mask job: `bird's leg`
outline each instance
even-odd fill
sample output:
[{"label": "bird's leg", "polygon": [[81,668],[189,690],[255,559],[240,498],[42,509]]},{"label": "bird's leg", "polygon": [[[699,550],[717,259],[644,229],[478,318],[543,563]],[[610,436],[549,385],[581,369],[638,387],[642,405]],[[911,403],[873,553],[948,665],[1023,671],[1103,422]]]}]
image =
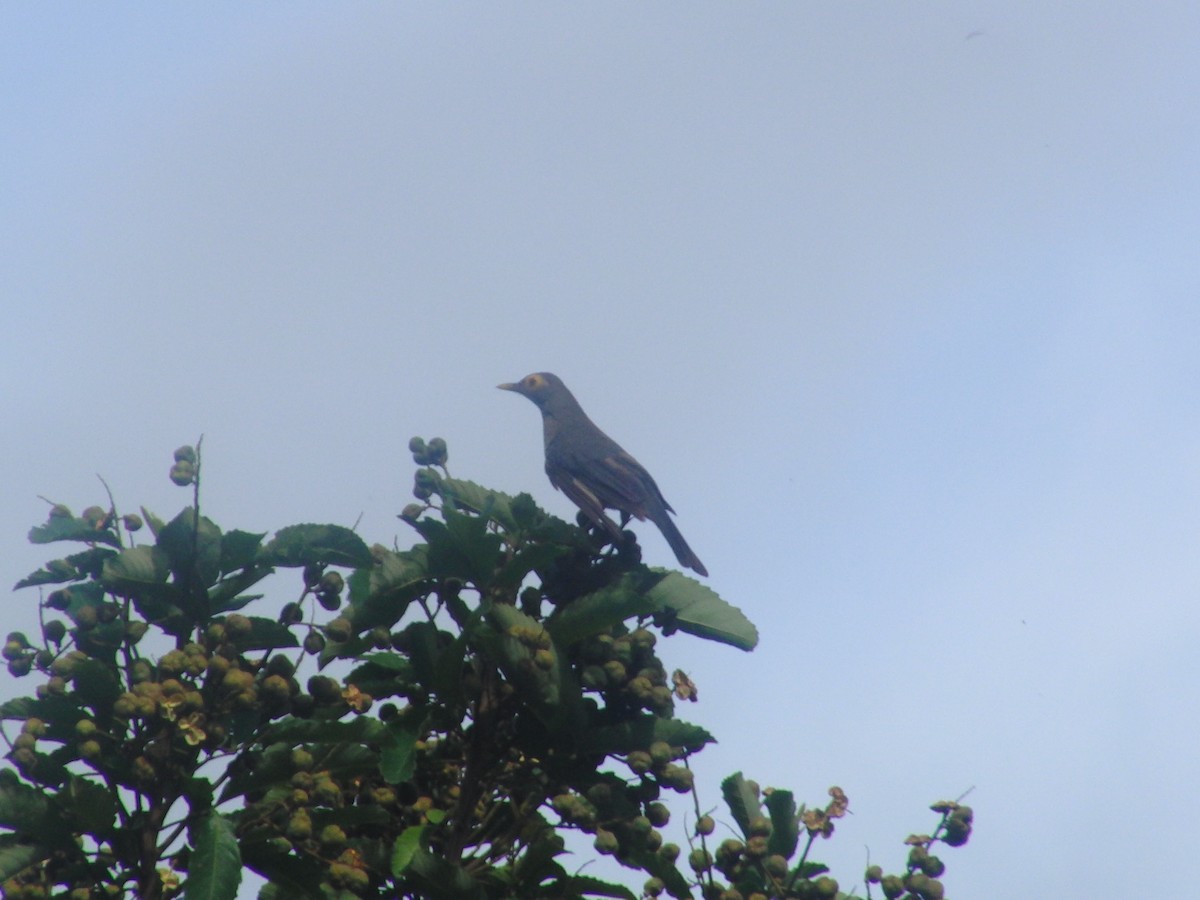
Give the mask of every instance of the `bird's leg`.
[{"label": "bird's leg", "polygon": [[615,540],[611,546],[612,553],[617,553],[622,546],[629,543],[636,543],[636,536],[631,532],[626,529],[626,527],[633,517],[630,513],[620,509],[619,540]]}]

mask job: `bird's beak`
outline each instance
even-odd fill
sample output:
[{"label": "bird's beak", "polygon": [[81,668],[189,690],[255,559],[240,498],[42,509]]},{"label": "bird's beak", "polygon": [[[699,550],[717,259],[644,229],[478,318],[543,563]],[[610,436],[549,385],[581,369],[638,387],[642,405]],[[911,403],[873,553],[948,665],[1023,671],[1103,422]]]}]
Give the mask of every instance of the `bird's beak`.
[{"label": "bird's beak", "polygon": [[519,391],[519,385],[514,383],[504,383],[496,386],[499,389],[510,391]]}]

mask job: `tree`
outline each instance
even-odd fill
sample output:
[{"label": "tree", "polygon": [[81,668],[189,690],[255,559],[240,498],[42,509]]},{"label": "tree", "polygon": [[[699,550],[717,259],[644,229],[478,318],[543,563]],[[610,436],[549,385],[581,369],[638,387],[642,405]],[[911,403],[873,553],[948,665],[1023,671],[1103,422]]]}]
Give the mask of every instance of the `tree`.
[{"label": "tree", "polygon": [[[21,723],[0,779],[0,875],[6,897],[235,897],[245,866],[267,879],[261,897],[636,898],[629,888],[569,871],[560,860],[568,830],[591,835],[595,851],[643,873],[643,895],[680,897],[845,897],[810,852],[817,837],[828,837],[848,801],[837,787],[821,808],[798,807],[789,791],[762,792],[738,773],[721,790],[741,835],[712,847],[713,818],[702,814],[688,759],[713,738],[673,715],[676,701],[694,699],[694,686],[681,671],[669,675],[659,655],[660,641],[680,632],[750,650],[758,637],[748,619],[708,588],[680,573],[645,567],[631,533],[621,543],[545,514],[526,494],[513,497],[449,476],[445,441],[413,439],[416,499],[400,516],[421,539],[407,550],[368,544],[351,529],[335,525],[293,525],[268,535],[221,528],[201,513],[199,448],[176,450],[171,480],[192,490],[192,502],[170,521],[93,505],[78,516],[59,503],[29,537],[35,543],[73,542],[83,549],[46,564],[16,586],[38,588],[43,631],[36,645],[20,632],[8,635],[3,651],[11,676],[39,678],[34,695],[2,704],[0,718]],[[873,866],[865,878],[886,896],[940,900],[943,863],[930,852],[937,843],[960,846],[971,833],[971,809],[950,801],[933,806],[942,818],[932,835],[915,836],[904,872],[889,877]],[[299,598],[281,605],[251,591],[280,569],[300,570]],[[687,854],[663,837],[673,796],[695,809]]]}]

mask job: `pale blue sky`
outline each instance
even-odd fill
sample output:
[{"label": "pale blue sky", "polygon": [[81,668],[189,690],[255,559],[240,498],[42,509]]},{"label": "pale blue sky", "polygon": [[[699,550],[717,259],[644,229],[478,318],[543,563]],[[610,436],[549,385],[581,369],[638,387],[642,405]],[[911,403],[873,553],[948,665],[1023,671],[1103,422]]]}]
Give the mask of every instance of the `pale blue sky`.
[{"label": "pale blue sky", "polygon": [[[927,803],[972,788],[978,828],[970,846],[946,855],[953,898],[1177,896],[1200,838],[1197,760],[1200,494],[1200,168],[1200,8],[1193,3],[1038,3],[636,4],[7,4],[0,8],[0,320],[6,424],[0,444],[1,581],[12,584],[47,558],[23,537],[47,512],[39,493],[79,508],[103,500],[98,471],[122,503],[172,515],[188,498],[165,479],[173,448],[205,433],[206,511],[223,526],[265,530],[310,520],[354,523],[369,541],[409,540],[393,516],[409,499],[411,434],[446,437],[454,473],[573,512],[543,477],[537,411],[493,386],[541,369],[561,375],[596,421],[654,472],[718,591],[759,624],[764,640],[750,656],[683,637],[664,645],[665,662],[691,671],[703,702],[680,712],[719,735],[698,763],[707,801],[718,803],[718,778],[735,770],[817,801],[836,782],[855,811],[821,852],[849,887],[865,856],[898,869],[906,834],[933,826]],[[35,622],[33,592],[11,597],[8,628]],[[641,528],[650,562],[674,562],[659,535]]]}]

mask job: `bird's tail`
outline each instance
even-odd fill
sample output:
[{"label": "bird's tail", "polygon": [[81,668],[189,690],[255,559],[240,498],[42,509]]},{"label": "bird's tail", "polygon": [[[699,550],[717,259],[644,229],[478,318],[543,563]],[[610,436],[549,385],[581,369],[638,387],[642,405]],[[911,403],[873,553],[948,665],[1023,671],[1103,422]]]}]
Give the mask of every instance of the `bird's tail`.
[{"label": "bird's tail", "polygon": [[705,567],[689,546],[671,518],[669,513],[664,509],[656,514],[652,519],[664,536],[677,558],[680,564],[695,571],[701,575],[707,577],[708,573]]}]

